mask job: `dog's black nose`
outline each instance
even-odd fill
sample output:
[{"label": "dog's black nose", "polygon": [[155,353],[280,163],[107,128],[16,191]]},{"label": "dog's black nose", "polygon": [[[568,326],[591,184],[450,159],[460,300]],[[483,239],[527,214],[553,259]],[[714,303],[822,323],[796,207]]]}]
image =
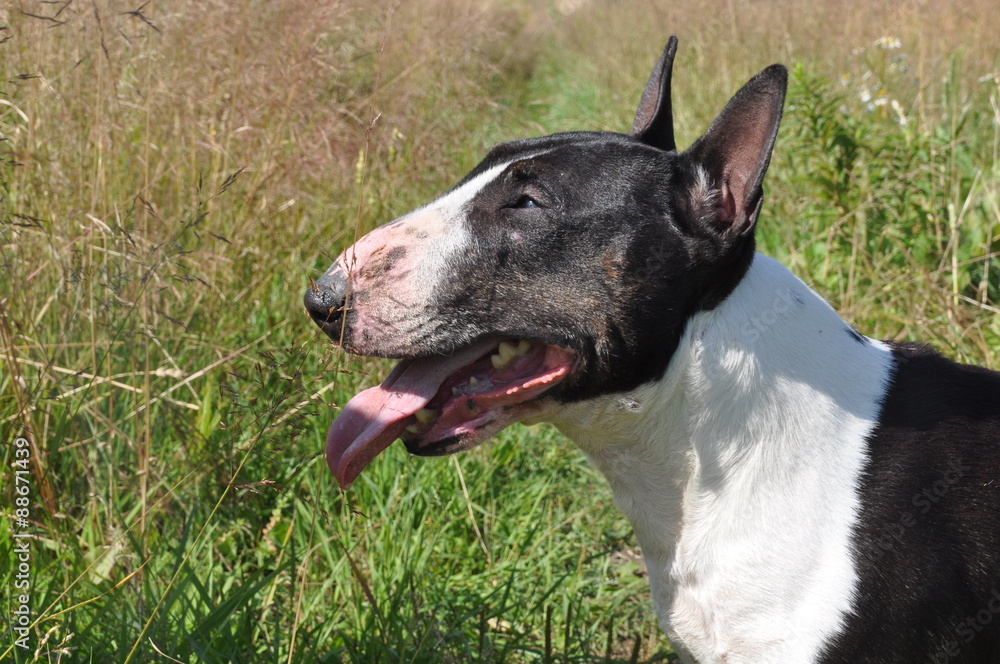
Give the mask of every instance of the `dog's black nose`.
[{"label": "dog's black nose", "polygon": [[311,318],[335,341],[339,341],[342,333],[342,326],[341,322],[346,306],[348,284],[345,274],[339,269],[333,268],[325,273],[320,279],[310,284],[304,295],[304,304]]}]

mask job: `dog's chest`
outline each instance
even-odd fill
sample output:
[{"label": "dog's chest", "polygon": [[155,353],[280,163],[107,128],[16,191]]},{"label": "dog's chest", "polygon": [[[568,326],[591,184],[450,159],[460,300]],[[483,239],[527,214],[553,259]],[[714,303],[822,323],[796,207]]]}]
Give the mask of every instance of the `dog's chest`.
[{"label": "dog's chest", "polygon": [[[734,486],[732,492],[709,489],[693,477],[681,495],[669,490],[656,492],[641,480],[627,489],[614,482],[616,501],[633,525],[646,559],[654,606],[663,629],[680,651],[701,664],[720,663],[815,662],[824,644],[839,630],[856,579],[848,547],[854,511],[842,511],[838,503],[849,504],[850,496],[810,491],[801,484],[786,491],[770,487]],[[665,509],[668,494],[680,499],[672,509]],[[823,514],[825,508],[836,510]]]},{"label": "dog's chest", "polygon": [[[857,488],[866,455],[866,439],[875,425],[891,367],[890,353],[878,344],[855,339],[829,306],[785,270],[759,256],[743,282],[720,309],[693,320],[663,381],[564,413],[560,428],[586,452],[609,481],[618,506],[630,520],[645,555],[657,614],[672,643],[693,661],[708,664],[815,662],[842,625],[852,606],[856,577],[851,540],[861,506]],[[747,328],[747,322],[769,310],[768,329]],[[797,347],[797,343],[820,336],[823,348]],[[824,331],[822,335],[803,335],[803,329]]]},{"label": "dog's chest", "polygon": [[[653,555],[646,565],[657,579],[651,584],[662,626],[674,642],[688,651],[693,660],[705,664],[816,662],[824,645],[838,632],[850,604],[856,578],[850,554],[850,533],[853,520],[847,513],[820,515],[825,499],[817,494],[799,493],[799,503],[765,490],[756,499],[742,490],[731,494],[693,497],[685,507],[677,544],[671,556]],[[829,495],[833,502],[847,502],[848,497]],[[639,540],[649,539],[649,534],[641,534]]]}]

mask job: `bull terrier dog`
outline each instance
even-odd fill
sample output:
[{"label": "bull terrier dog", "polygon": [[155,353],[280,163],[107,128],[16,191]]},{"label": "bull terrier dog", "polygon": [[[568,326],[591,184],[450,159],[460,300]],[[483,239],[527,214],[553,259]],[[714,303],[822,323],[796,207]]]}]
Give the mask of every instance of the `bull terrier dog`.
[{"label": "bull terrier dog", "polygon": [[413,455],[444,455],[474,447],[514,422],[551,422],[583,451],[605,476],[645,555],[655,612],[682,661],[708,664],[1000,663],[1000,373],[952,362],[922,344],[875,341],[856,332],[823,299],[779,263],[756,252],[754,234],[787,86],[787,69],[774,64],[749,80],[687,151],[675,149],[670,85],[676,38],[671,38],[648,80],[630,133],[572,132],[499,144],[451,190],[410,214],[381,226],[347,249],[304,295],[311,318],[349,353],[401,360],[381,385],[361,392],[346,404],[327,434],[327,461],[344,489],[397,437]]}]

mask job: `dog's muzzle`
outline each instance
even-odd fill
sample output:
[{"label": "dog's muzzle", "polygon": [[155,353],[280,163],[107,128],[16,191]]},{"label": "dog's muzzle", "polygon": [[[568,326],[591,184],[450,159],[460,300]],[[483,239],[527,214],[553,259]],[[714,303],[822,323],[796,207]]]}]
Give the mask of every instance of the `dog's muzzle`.
[{"label": "dog's muzzle", "polygon": [[303,299],[305,307],[311,317],[327,335],[336,342],[340,341],[342,330],[342,320],[347,308],[348,290],[348,281],[343,271],[338,266],[334,265],[316,281],[310,284],[305,293]]}]

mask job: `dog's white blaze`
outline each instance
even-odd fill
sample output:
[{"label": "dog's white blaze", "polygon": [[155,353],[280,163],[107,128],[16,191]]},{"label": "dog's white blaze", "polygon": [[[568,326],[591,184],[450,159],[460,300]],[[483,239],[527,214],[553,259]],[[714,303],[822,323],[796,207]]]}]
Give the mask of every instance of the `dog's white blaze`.
[{"label": "dog's white blaze", "polygon": [[[450,192],[374,231],[343,253],[343,259],[349,263],[363,264],[372,257],[369,245],[385,246],[394,245],[407,247],[409,256],[419,256],[419,259],[405,258],[407,277],[394,285],[396,300],[412,306],[430,295],[428,285],[432,285],[442,278],[450,259],[468,246],[470,235],[463,218],[463,210],[483,187],[494,179],[509,166],[509,162],[491,168]],[[419,239],[408,237],[406,233],[420,233]],[[412,311],[404,310],[403,314],[412,315]],[[407,288],[412,289],[414,293],[405,292]]]},{"label": "dog's white blaze", "polygon": [[409,223],[429,233],[432,239],[421,253],[421,267],[417,276],[411,281],[422,288],[425,295],[430,294],[425,285],[435,283],[446,277],[447,266],[454,255],[467,250],[470,240],[470,233],[464,218],[464,209],[487,184],[491,182],[509,166],[511,161],[484,171],[464,184],[428,204],[410,213],[401,219],[404,224]]},{"label": "dog's white blaze", "polygon": [[[364,335],[392,338],[403,336],[432,323],[431,313],[436,287],[454,278],[449,266],[456,265],[455,257],[470,250],[473,242],[467,219],[467,208],[484,187],[501,175],[512,163],[537,156],[540,152],[521,156],[488,169],[430,203],[369,233],[341,254],[331,269],[350,275],[351,289],[356,295],[351,304],[355,319],[352,326],[359,339],[357,343],[364,344]],[[391,272],[386,273],[387,257],[397,251],[401,254],[391,262]],[[393,349],[382,348],[384,353]]]},{"label": "dog's white blaze", "polygon": [[744,279],[718,309],[694,316],[664,378],[627,394],[566,406],[551,419],[582,448],[607,477],[618,505],[631,521],[646,557],[654,605],[664,629],[689,660],[701,663],[805,663],[816,662],[824,645],[841,630],[858,582],[849,540],[860,510],[858,487],[866,453],[865,440],[875,426],[892,371],[891,351],[883,343],[853,338],[847,325],[827,303],[778,262],[757,253]]},{"label": "dog's white blaze", "polygon": [[[401,225],[409,224],[429,233],[433,240],[421,251],[421,264],[417,278],[408,281],[424,286],[449,278],[447,268],[455,255],[469,249],[471,237],[465,215],[466,209],[482,189],[504,172],[512,163],[536,157],[544,153],[530,153],[492,167],[460,186],[428,204],[400,218]],[[424,287],[425,294],[430,291]]]}]

